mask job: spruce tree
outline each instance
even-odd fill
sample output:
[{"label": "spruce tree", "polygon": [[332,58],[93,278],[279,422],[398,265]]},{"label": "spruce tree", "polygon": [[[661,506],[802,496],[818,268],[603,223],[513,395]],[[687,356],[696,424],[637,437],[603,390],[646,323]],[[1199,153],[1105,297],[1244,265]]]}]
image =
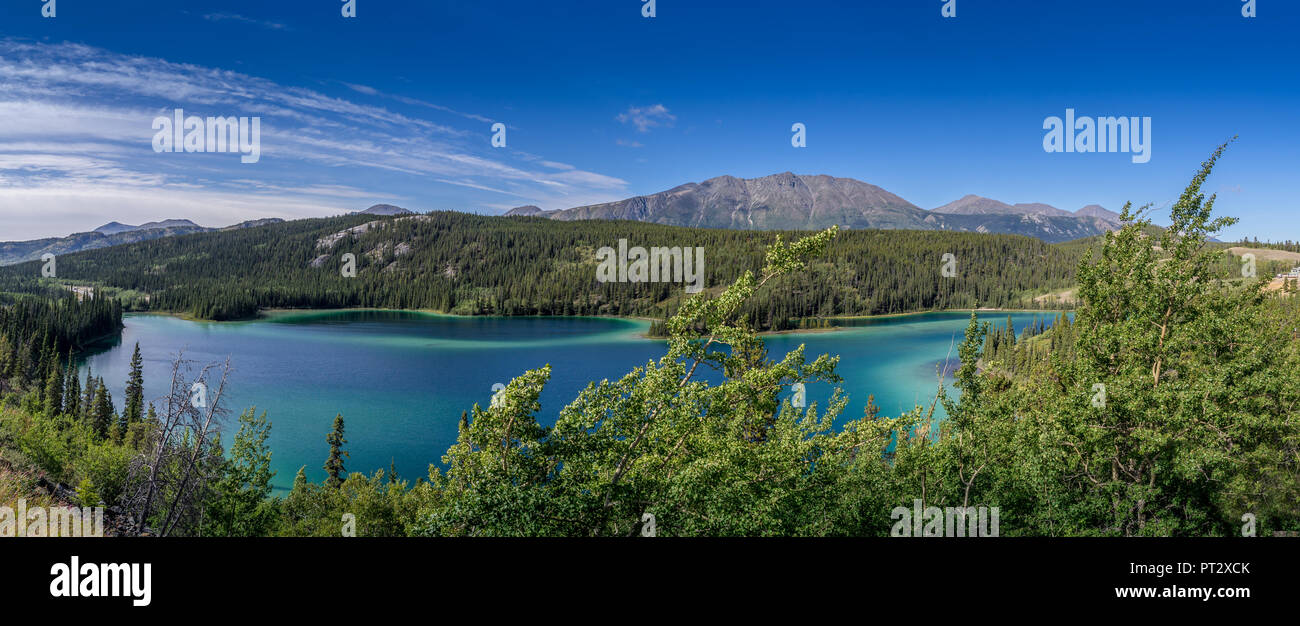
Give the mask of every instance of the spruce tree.
[{"label": "spruce tree", "polygon": [[330,447],[330,454],[324,466],[328,476],[327,485],[336,488],[341,486],[346,471],[344,465],[343,458],[350,455],[341,448],[346,442],[344,435],[344,419],[340,413],[334,419],[332,432],[327,437],[327,442]]},{"label": "spruce tree", "polygon": [[133,355],[130,364],[130,371],[125,391],[124,408],[121,422],[122,432],[125,432],[127,426],[140,421],[143,416],[143,384],[142,359],[138,341],[135,346]]},{"label": "spruce tree", "polygon": [[87,371],[85,384],[83,388],[83,394],[81,403],[82,419],[89,421],[93,421],[93,409],[95,400],[96,382],[93,376],[92,368],[89,362],[87,364]]},{"label": "spruce tree", "polygon": [[53,417],[63,413],[62,401],[63,397],[63,373],[57,366],[49,369],[44,391],[44,409],[47,416]]},{"label": "spruce tree", "polygon": [[96,383],[91,415],[91,422],[97,434],[101,439],[107,437],[113,418],[113,408],[110,394],[101,377]]},{"label": "spruce tree", "polygon": [[67,363],[65,377],[63,403],[63,412],[74,419],[80,416],[80,397],[81,393],[77,369],[73,363],[71,350],[70,349]]}]

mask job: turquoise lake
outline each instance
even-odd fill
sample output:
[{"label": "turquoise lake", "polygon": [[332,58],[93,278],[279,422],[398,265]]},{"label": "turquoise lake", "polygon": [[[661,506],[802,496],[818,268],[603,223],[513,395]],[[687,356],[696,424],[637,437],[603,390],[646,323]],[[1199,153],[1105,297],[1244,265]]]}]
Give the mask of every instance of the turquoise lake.
[{"label": "turquoise lake", "polygon": [[[664,342],[643,337],[648,325],[641,321],[595,318],[545,318],[455,317],[397,311],[333,311],[274,314],[256,321],[229,323],[194,322],[161,315],[127,315],[121,338],[92,352],[86,361],[108,384],[120,411],[133,346],[139,341],[145,365],[146,401],[165,394],[170,362],[179,349],[198,364],[233,361],[227,407],[236,414],[251,405],[267,412],[273,427],[270,439],[277,491],[289,487],[299,467],[306,467],[309,479],[321,480],[328,449],[325,439],[336,413],[345,416],[349,471],[371,472],[395,463],[400,476],[409,480],[426,475],[430,463],[440,465],[445,450],[455,442],[460,412],[490,402],[493,384],[504,383],[528,369],[551,364],[553,377],[542,396],[541,422],[550,425],[560,409],[591,381],[615,378],[664,354]],[[948,312],[844,321],[851,326],[832,332],[765,336],[770,358],[777,359],[803,343],[810,361],[822,353],[842,356],[838,369],[850,401],[845,417],[859,418],[871,393],[884,416],[896,415],[934,397],[937,368],[952,350],[950,369],[956,366],[956,350],[970,313]],[[807,400],[824,406],[832,391],[830,384],[808,385]],[[1038,318],[1050,323],[1054,313],[1016,313],[1011,318],[1019,331]],[[989,312],[980,319],[1004,326],[1008,314]],[[228,445],[233,431],[222,437]]]}]

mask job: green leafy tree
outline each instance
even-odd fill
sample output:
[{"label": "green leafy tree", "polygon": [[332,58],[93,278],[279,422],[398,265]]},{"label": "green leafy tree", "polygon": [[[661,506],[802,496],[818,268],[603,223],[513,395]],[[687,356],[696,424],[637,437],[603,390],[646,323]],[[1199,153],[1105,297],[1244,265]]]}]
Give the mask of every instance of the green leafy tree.
[{"label": "green leafy tree", "polygon": [[[801,270],[808,259],[821,253],[836,232],[832,229],[785,246],[779,239],[769,251],[760,277],[747,273],[717,297],[701,295],[686,301],[665,326],[670,335],[667,354],[619,379],[590,385],[562,412],[553,429],[537,424],[538,398],[550,374],[550,366],[524,373],[498,394],[500,400],[486,410],[478,406],[445,458],[450,470],[435,477],[445,503],[430,514],[421,532],[460,535],[626,535],[639,533],[651,514],[662,534],[816,533],[809,510],[827,505],[827,490],[810,475],[824,445],[831,444],[830,424],[846,402],[835,396],[823,416],[814,403],[804,412],[772,399],[796,382],[839,381],[833,370],[838,359],[822,356],[809,364],[800,347],[776,362],[766,359],[759,340],[741,313],[746,302],[772,280]],[[726,378],[715,386],[697,378],[702,367],[723,372]]]},{"label": "green leafy tree", "polygon": [[204,530],[205,535],[228,537],[250,537],[270,534],[278,517],[276,502],[270,499],[272,490],[270,483],[275,473],[270,468],[272,453],[267,441],[272,427],[264,411],[259,417],[252,407],[239,416],[239,428],[228,455],[221,468],[221,474],[213,486],[211,499],[207,507],[207,525]]}]

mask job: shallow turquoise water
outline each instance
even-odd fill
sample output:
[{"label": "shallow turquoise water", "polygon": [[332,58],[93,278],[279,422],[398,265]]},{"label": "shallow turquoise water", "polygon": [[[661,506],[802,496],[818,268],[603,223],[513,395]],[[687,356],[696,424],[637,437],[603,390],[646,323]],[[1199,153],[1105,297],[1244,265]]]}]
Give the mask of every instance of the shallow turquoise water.
[{"label": "shallow turquoise water", "polygon": [[[638,321],[589,318],[465,318],[392,311],[339,311],[276,315],[252,322],[206,323],[153,315],[127,315],[121,340],[103,347],[86,359],[96,374],[104,376],[119,407],[133,347],[138,340],[145,362],[146,399],[159,398],[165,391],[170,360],[180,348],[197,363],[220,362],[230,355],[233,367],[229,407],[236,411],[252,405],[269,412],[276,488],[289,487],[299,467],[306,466],[309,478],[320,481],[328,449],[325,440],[336,412],[345,415],[349,471],[373,471],[395,462],[400,476],[410,479],[426,475],[429,463],[440,464],[442,455],[455,440],[460,412],[490,401],[493,383],[504,383],[528,369],[552,364],[552,379],[542,397],[542,423],[552,423],[561,408],[590,381],[617,377],[664,354],[664,342],[642,337],[647,325]],[[846,417],[860,417],[870,392],[884,415],[894,415],[933,398],[937,367],[952,350],[952,362],[970,313],[953,312],[870,319],[836,332],[767,336],[769,357],[777,359],[802,343],[810,360],[820,353],[841,355],[839,371],[851,400]],[[830,384],[808,385],[808,401],[824,405],[832,390]],[[1012,315],[1017,329],[1024,329],[1037,315],[1024,313]],[[1005,325],[1006,313],[989,313],[987,320]],[[1037,314],[1050,321],[1054,314]]]}]

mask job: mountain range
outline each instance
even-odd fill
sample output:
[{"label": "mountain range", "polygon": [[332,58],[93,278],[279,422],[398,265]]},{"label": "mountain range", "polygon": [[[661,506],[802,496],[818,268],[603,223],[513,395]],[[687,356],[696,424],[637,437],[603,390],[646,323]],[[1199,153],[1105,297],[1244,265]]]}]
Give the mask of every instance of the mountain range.
[{"label": "mountain range", "polygon": [[[88,232],[75,233],[66,237],[57,237],[26,241],[0,242],[0,266],[21,263],[39,259],[46,254],[59,255],[186,234],[255,227],[284,222],[279,217],[247,221],[223,228],[210,228],[201,226],[187,219],[170,219],[137,225],[131,225],[113,221]],[[358,215],[391,216],[415,215],[411,210],[387,204],[376,204],[365,210],[352,213]]]},{"label": "mountain range", "polygon": [[172,219],[138,225],[130,225],[113,221],[88,232],[76,233],[68,236],[16,242],[0,242],[0,265],[10,265],[40,259],[46,254],[62,255],[82,251],[194,233],[248,228],[283,222],[278,217],[258,220],[252,220],[223,228],[207,228],[184,219]]},{"label": "mountain range", "polygon": [[[628,220],[667,225],[748,230],[820,230],[834,225],[852,229],[897,229],[1016,234],[1034,237],[1050,243],[1074,240],[1117,229],[1121,223],[1119,215],[1095,204],[1070,212],[1040,203],[1011,204],[972,194],[931,210],[923,209],[880,187],[853,179],[822,175],[802,176],[788,172],[754,179],[721,176],[698,183],[688,183],[663,192],[608,203],[548,211],[532,205],[513,208],[505,216],[540,217],[563,221],[586,220]],[[137,225],[110,222],[92,231],[61,237],[18,242],[0,242],[0,266],[40,259],[45,253],[58,255],[185,234],[255,227],[284,221],[277,218],[248,221],[220,229],[203,227],[184,219],[172,219]],[[410,216],[414,212],[390,204],[377,204],[353,214],[380,216]]]},{"label": "mountain range", "polygon": [[399,216],[415,215],[415,213],[407,209],[387,204],[376,204],[363,211],[354,212],[353,215]]},{"label": "mountain range", "polygon": [[858,229],[898,229],[1020,234],[1052,242],[1073,240],[1117,229],[1121,223],[1119,215],[1094,204],[1071,212],[1040,203],[1010,204],[972,194],[932,210],[925,210],[880,187],[853,179],[821,175],[803,176],[788,172],[754,179],[723,176],[696,183],[685,184],[663,192],[608,203],[547,211],[532,205],[511,209],[506,216],[542,217],[564,221],[598,219],[638,221],[681,226],[754,230],[817,230],[835,225]]}]

